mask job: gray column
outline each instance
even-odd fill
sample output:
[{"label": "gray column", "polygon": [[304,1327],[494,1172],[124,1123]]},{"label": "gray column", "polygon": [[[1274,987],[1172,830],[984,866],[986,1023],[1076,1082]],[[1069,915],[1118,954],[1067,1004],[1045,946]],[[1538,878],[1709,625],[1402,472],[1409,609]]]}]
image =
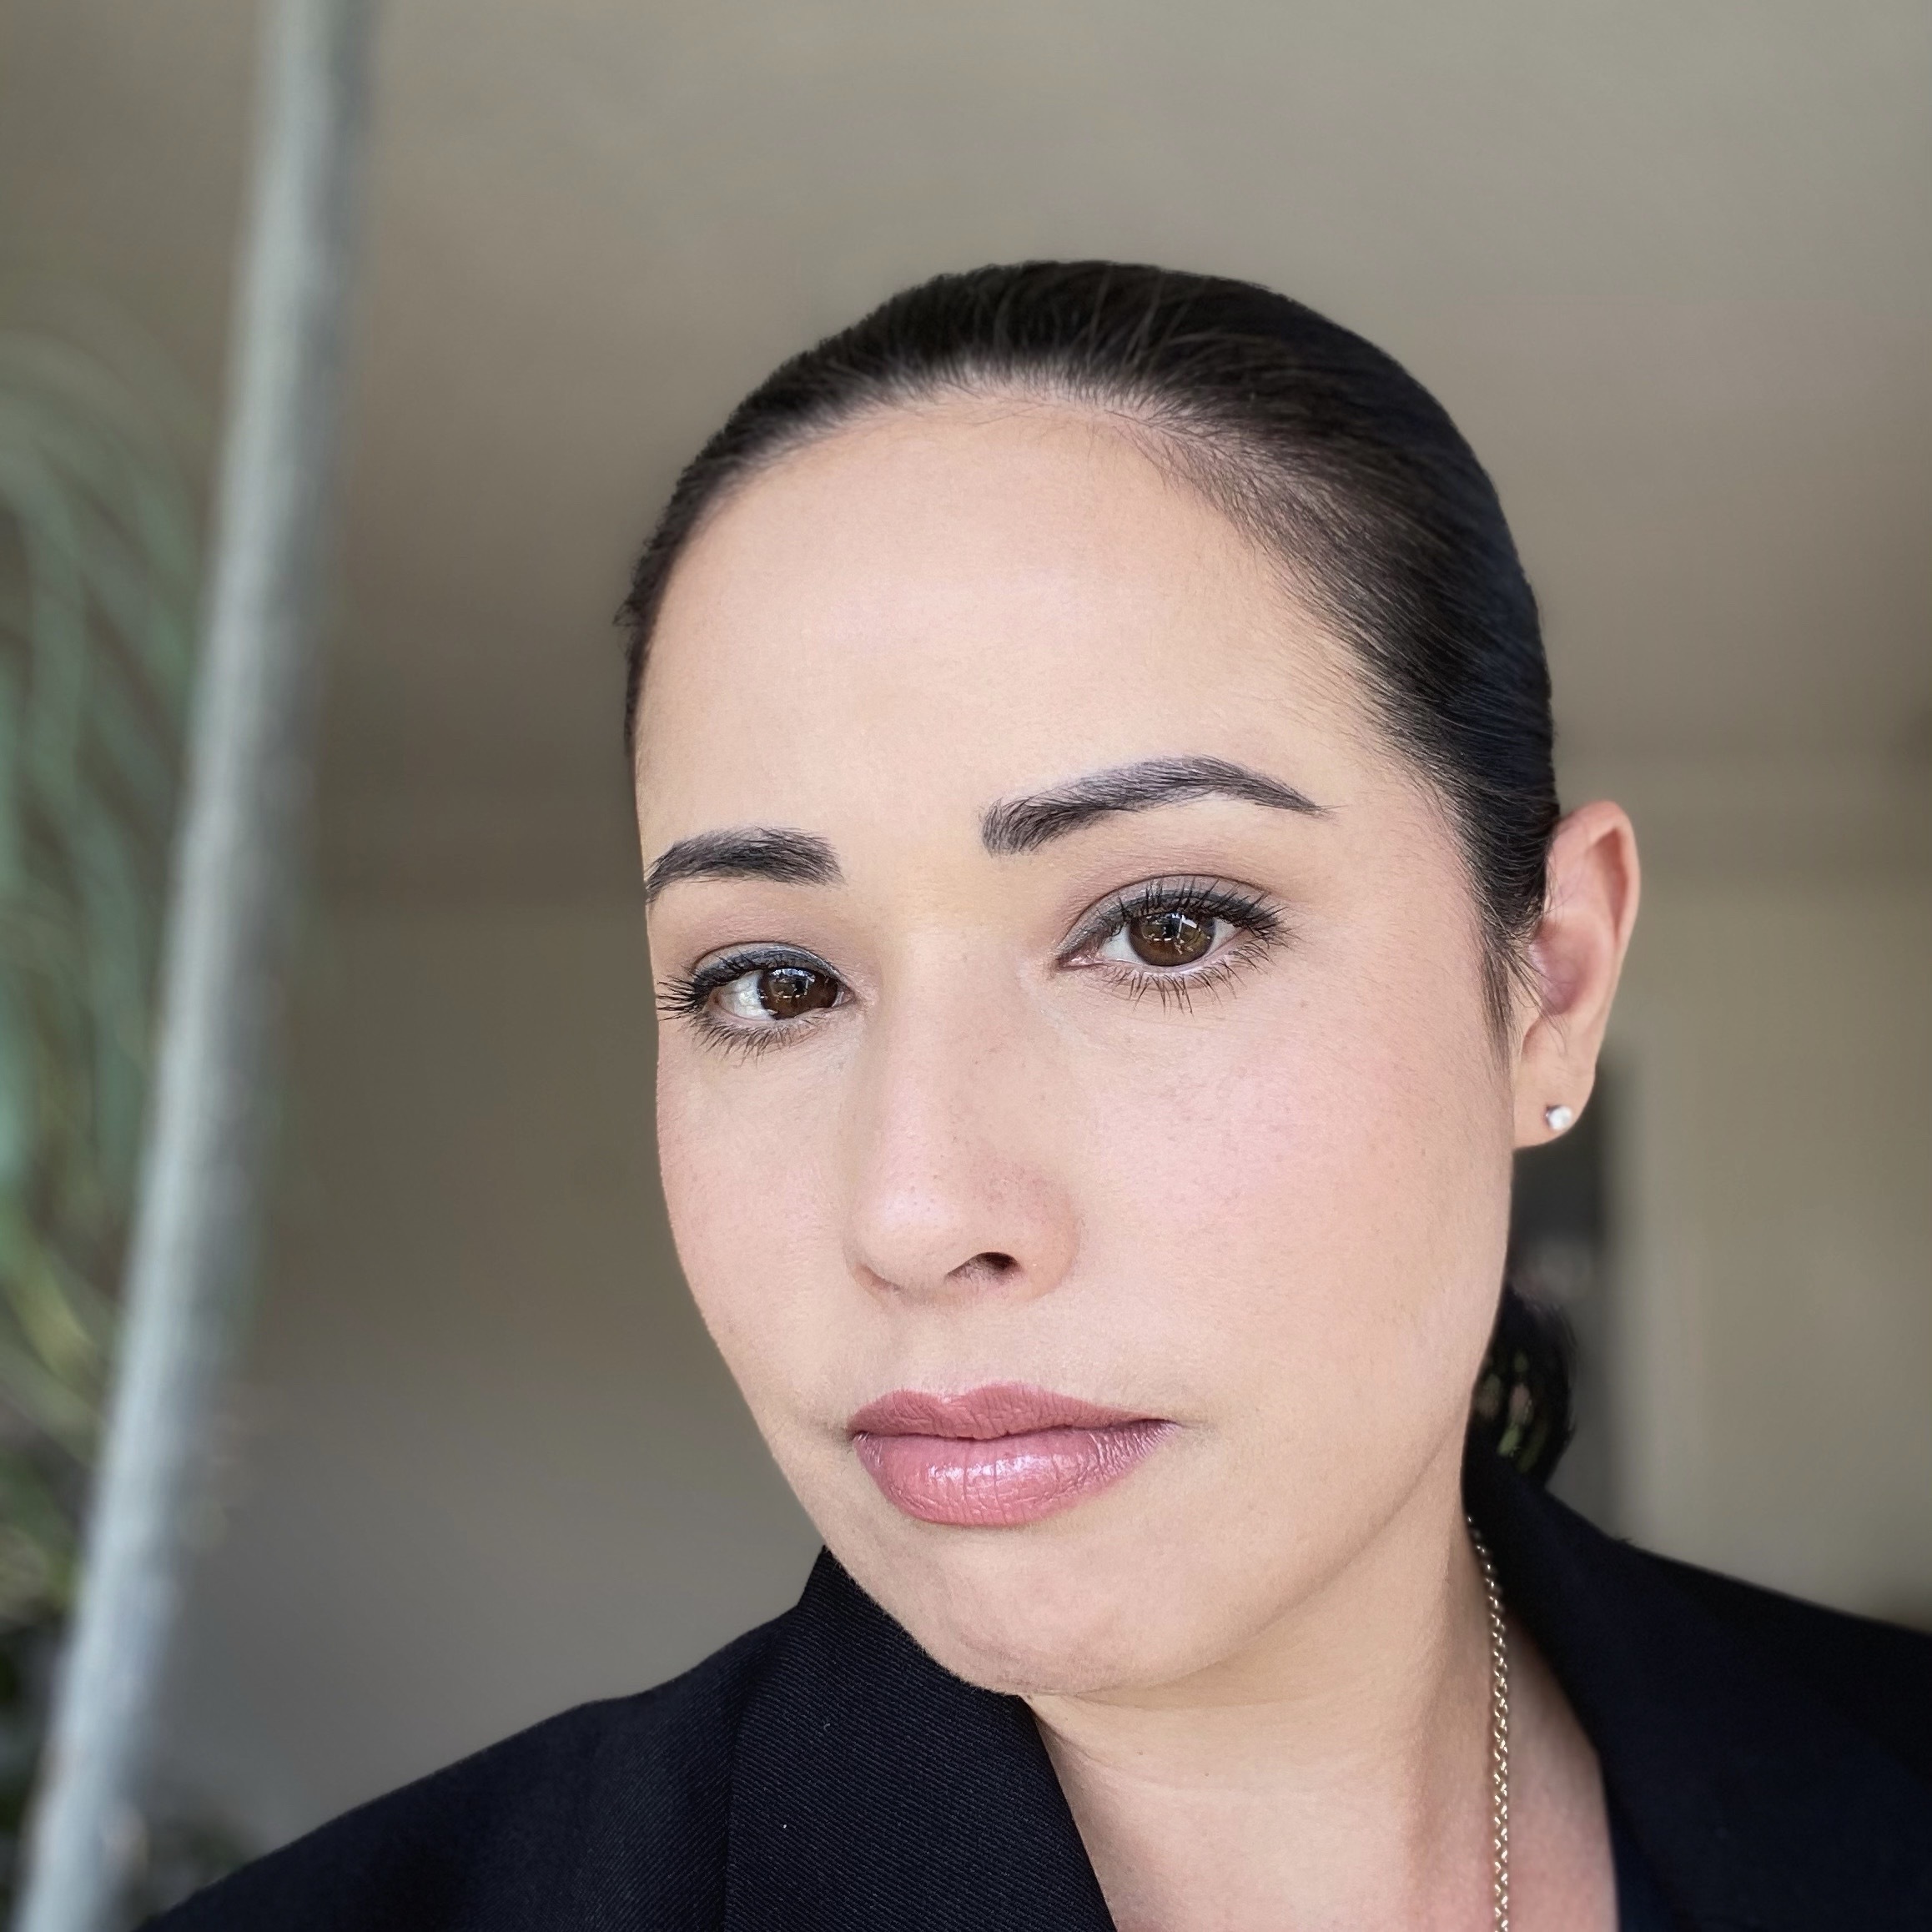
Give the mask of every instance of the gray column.
[{"label": "gray column", "polygon": [[274,0],[266,13],[252,205],[238,292],[229,405],[209,585],[162,979],[158,1042],[145,1159],[130,1245],[117,1368],[87,1540],[82,1594],[57,1697],[32,1834],[19,1932],[109,1932],[139,1843],[139,1799],[154,1700],[181,1592],[185,1543],[238,1300],[254,1260],[289,930],[296,908],[312,764],[311,670],[339,422],[373,0]]}]

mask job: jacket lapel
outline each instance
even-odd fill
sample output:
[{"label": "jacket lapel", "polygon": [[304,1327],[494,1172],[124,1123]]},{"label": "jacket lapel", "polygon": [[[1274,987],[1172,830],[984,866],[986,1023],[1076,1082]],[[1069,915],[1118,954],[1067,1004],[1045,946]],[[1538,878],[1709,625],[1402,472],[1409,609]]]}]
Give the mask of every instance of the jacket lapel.
[{"label": "jacket lapel", "polygon": [[1932,1793],[1896,1759],[1789,1675],[1754,1656],[1749,1634],[1729,1628],[1672,1581],[1666,1566],[1604,1536],[1490,1457],[1472,1457],[1467,1481],[1471,1507],[1492,1549],[1506,1598],[1547,1658],[1598,1753],[1607,1786],[1673,1911],[1686,1926],[1804,1932],[1839,1924],[1876,1932],[1932,1927]]},{"label": "jacket lapel", "polygon": [[1111,1921],[1033,1718],[1022,1702],[969,1687],[938,1666],[853,1584],[828,1553],[821,1555],[799,1606],[785,1621],[749,1698],[737,1738],[728,1830],[725,1925],[730,1932],[1111,1932]]}]

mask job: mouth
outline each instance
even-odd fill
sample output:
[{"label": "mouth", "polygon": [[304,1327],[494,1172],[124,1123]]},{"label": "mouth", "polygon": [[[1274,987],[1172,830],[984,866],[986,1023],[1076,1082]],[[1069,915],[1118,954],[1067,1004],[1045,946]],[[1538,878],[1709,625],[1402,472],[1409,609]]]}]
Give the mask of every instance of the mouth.
[{"label": "mouth", "polygon": [[1020,1384],[992,1384],[952,1396],[907,1390],[889,1394],[859,1409],[846,1424],[858,1457],[888,1502],[916,1521],[966,1527],[1012,1527],[1030,1523],[1075,1506],[1127,1476],[1176,1426],[1166,1419],[1134,1414]]}]

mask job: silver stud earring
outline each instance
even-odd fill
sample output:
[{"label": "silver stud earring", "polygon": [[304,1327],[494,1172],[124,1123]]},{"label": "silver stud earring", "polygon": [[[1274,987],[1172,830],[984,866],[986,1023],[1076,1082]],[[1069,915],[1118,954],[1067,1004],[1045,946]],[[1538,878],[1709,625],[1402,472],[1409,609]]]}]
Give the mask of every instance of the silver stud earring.
[{"label": "silver stud earring", "polygon": [[1560,1134],[1568,1130],[1577,1118],[1575,1110],[1567,1104],[1557,1104],[1545,1108],[1543,1115],[1547,1126],[1554,1133]]}]

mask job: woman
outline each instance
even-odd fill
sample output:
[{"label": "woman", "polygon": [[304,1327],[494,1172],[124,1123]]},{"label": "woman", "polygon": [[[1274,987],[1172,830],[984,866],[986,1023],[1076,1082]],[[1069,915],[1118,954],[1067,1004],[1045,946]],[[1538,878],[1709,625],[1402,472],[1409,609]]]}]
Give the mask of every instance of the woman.
[{"label": "woman", "polygon": [[661,1155],[678,1250],[702,1311],[774,1454],[828,1545],[797,1608],[657,1692],[572,1713],[354,1814],[203,1896],[169,1923],[189,1928],[1073,1928],[1922,1926],[1932,1921],[1932,1645],[1639,1554],[1602,1538],[1518,1472],[1561,1448],[1562,1379],[1537,1323],[1501,1291],[1512,1150],[1565,1132],[1586,1104],[1638,894],[1632,828],[1613,804],[1557,813],[1546,668],[1532,600],[1489,480],[1438,405],[1384,355],[1289,300],[1238,283],[1094,263],[997,269],[926,284],[778,370],[687,470],[641,560],[631,600],[631,727],[659,1008]]}]

